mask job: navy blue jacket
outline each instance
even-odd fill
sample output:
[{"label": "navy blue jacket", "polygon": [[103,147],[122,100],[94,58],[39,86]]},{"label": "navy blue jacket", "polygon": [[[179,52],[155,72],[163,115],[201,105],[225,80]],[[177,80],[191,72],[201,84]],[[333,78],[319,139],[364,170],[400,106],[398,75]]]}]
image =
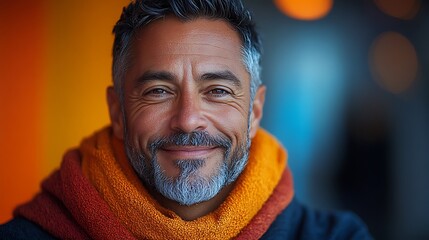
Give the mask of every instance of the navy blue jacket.
[{"label": "navy blue jacket", "polygon": [[350,212],[330,211],[321,211],[313,210],[302,205],[294,198],[290,204],[276,219],[261,239],[278,240],[292,239],[313,240],[337,240],[341,239],[354,240],[362,240],[373,239],[364,223],[354,214]]},{"label": "navy blue jacket", "polygon": [[[361,240],[372,239],[364,223],[358,217],[351,213],[339,212],[325,212],[313,210],[303,206],[295,198],[289,205],[276,219],[265,234],[263,235],[262,239],[277,240],[303,239],[304,240],[328,240],[346,239]],[[56,239],[37,225],[23,218],[15,218],[5,224],[0,226],[0,239]]]}]

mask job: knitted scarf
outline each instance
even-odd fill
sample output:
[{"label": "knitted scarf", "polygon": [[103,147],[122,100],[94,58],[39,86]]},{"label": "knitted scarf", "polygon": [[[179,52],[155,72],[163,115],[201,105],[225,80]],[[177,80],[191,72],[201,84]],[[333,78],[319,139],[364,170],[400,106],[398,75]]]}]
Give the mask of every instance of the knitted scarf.
[{"label": "knitted scarf", "polygon": [[61,168],[42,183],[42,191],[30,202],[20,207],[15,211],[15,215],[24,217],[38,224],[53,235],[60,238],[87,239],[136,239],[258,239],[264,234],[276,217],[291,201],[293,194],[292,179],[289,171],[286,167],[286,153],[277,141],[264,130],[259,130],[252,142],[248,164],[238,179],[233,190],[219,208],[207,215],[192,221],[185,221],[173,212],[164,208],[155,201],[141,183],[125,156],[123,142],[113,137],[111,128],[105,128],[83,141],[79,149],[71,151],[65,155]]}]

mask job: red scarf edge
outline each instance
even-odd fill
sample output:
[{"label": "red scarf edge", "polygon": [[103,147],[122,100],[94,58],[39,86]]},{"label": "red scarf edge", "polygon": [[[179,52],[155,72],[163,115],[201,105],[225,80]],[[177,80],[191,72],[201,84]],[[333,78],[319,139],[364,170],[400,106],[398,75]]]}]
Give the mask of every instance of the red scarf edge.
[{"label": "red scarf edge", "polygon": [[256,239],[261,238],[282,211],[287,208],[287,207],[292,200],[294,195],[292,175],[289,168],[286,168],[284,171],[280,180],[269,199],[267,200],[257,214],[251,221],[240,233],[235,239],[243,240]]},{"label": "red scarf edge", "polygon": [[78,239],[111,239],[119,237],[122,239],[136,239],[131,234],[119,221],[95,189],[82,173],[80,163],[80,154],[78,150],[72,150],[65,154],[60,170],[56,171],[42,183],[42,192],[36,195],[34,199],[28,203],[17,207],[14,212],[14,216],[20,216],[38,224],[40,227],[54,236],[63,239],[67,238]]}]

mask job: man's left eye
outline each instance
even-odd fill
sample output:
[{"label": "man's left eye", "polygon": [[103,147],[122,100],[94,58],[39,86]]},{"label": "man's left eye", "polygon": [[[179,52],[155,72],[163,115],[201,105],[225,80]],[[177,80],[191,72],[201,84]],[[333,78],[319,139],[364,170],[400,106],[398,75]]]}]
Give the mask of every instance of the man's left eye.
[{"label": "man's left eye", "polygon": [[230,92],[227,92],[229,91],[222,89],[219,88],[215,89],[211,90],[210,89],[209,94],[219,97],[220,96],[224,96],[230,94]]}]

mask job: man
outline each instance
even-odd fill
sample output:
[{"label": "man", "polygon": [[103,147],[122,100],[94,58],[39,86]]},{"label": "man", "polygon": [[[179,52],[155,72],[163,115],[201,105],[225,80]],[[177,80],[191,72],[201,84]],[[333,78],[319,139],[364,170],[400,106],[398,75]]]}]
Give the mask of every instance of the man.
[{"label": "man", "polygon": [[66,153],[60,169],[43,182],[41,192],[32,201],[17,208],[14,219],[1,227],[0,236],[7,239],[22,238],[50,239],[55,238],[86,239],[277,239],[371,239],[365,227],[353,214],[316,212],[305,208],[293,199],[292,175],[287,167],[285,150],[271,135],[259,128],[263,110],[265,91],[260,79],[260,42],[249,13],[239,0],[138,0],[125,8],[113,31],[115,35],[113,50],[113,87],[107,88],[107,95],[111,126],[82,141],[80,148]]}]

